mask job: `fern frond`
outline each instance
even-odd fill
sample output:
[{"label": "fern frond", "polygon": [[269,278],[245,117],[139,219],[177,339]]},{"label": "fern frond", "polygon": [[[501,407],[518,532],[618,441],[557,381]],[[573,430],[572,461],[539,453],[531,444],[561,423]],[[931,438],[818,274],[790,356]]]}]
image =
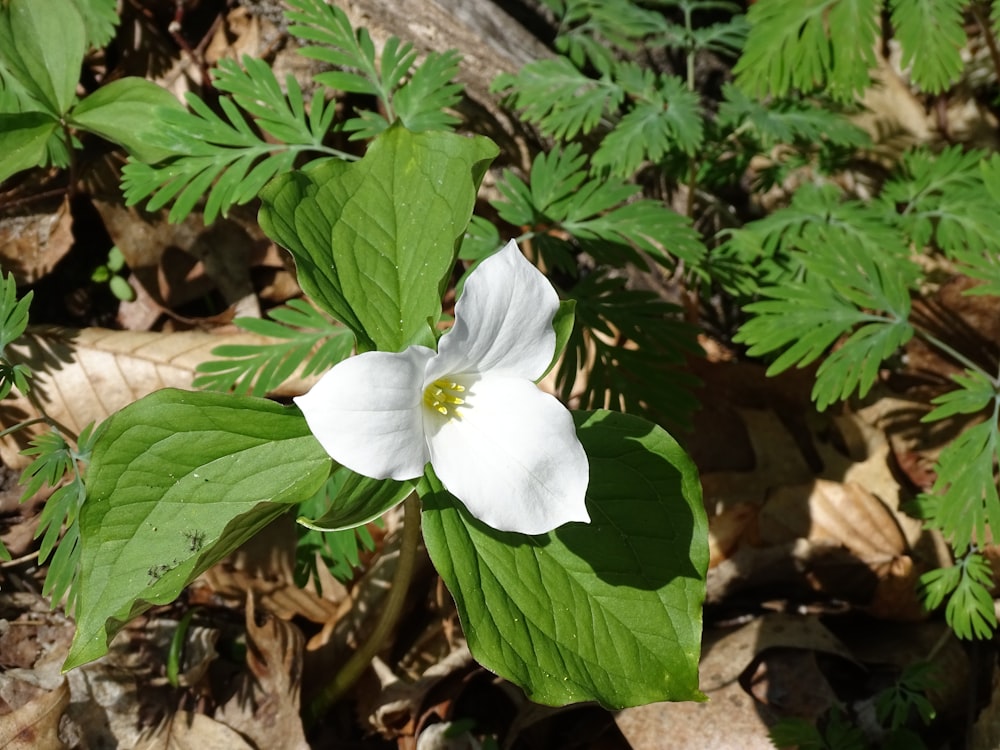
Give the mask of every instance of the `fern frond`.
[{"label": "fern frond", "polygon": [[285,308],[277,308],[267,313],[271,320],[252,318],[236,318],[236,325],[246,331],[275,339],[274,343],[255,345],[233,344],[216,347],[212,353],[220,359],[200,363],[195,370],[199,373],[192,384],[196,387],[262,396],[274,390],[297,372],[306,377],[326,370],[350,355],[355,340],[348,329],[333,322],[302,300],[290,300]]},{"label": "fern frond", "polygon": [[961,51],[967,40],[964,27],[964,9],[967,4],[962,0],[890,0],[891,22],[902,51],[902,66],[910,69],[910,76],[917,85],[931,93],[940,93],[956,81],[963,70]]},{"label": "fern frond", "polygon": [[79,10],[84,23],[86,43],[88,48],[102,48],[112,39],[119,21],[116,0],[72,0]]},{"label": "fern frond", "polygon": [[589,63],[603,74],[608,73],[615,60],[615,49],[630,53],[636,49],[636,43],[646,37],[663,36],[669,29],[669,24],[661,14],[628,0],[567,0],[549,4],[561,17],[559,33],[556,39],[556,49],[567,56],[577,67],[582,68]]},{"label": "fern frond", "polygon": [[760,143],[760,151],[766,151],[779,144],[812,144],[829,143],[834,145],[859,148],[869,146],[872,141],[866,132],[829,106],[817,106],[806,101],[780,100],[765,104],[749,97],[739,88],[730,83],[723,86],[723,100],[719,108],[717,125],[724,130],[731,129],[739,133],[748,133]]},{"label": "fern frond", "polygon": [[953,567],[931,570],[920,577],[921,593],[928,609],[935,609],[950,595],[945,614],[947,622],[959,638],[967,639],[978,638],[990,638],[997,625],[993,600],[990,591],[992,580],[990,565],[979,553],[969,553]]},{"label": "fern frond", "polygon": [[823,90],[838,100],[850,100],[870,86],[869,71],[875,67],[875,42],[880,32],[878,23],[882,0],[767,0],[751,5],[747,17],[751,28],[743,53],[734,69],[738,84],[750,94],[762,98],[767,96],[784,97],[795,91],[806,93]]},{"label": "fern frond", "polygon": [[965,152],[957,145],[934,155],[923,149],[911,151],[904,155],[899,175],[885,185],[881,198],[888,220],[901,228],[918,248],[933,244],[948,254],[968,252],[970,248],[985,249],[995,252],[1000,250],[1000,214],[997,202],[989,194],[980,165],[985,162],[985,153],[975,150]]},{"label": "fern frond", "polygon": [[733,340],[749,345],[748,355],[757,356],[783,350],[767,370],[770,376],[795,365],[801,367],[818,359],[841,337],[850,334],[819,368],[812,395],[820,411],[836,400],[844,399],[856,390],[863,397],[876,380],[880,363],[894,352],[912,336],[913,330],[908,321],[910,307],[909,286],[920,271],[904,255],[856,242],[850,234],[815,231],[806,226],[801,235],[802,250],[797,259],[801,265],[802,279],[789,278],[779,284],[762,289],[761,294],[769,299],[747,305],[745,310],[755,316],[742,326]]},{"label": "fern frond", "polygon": [[[649,416],[660,423],[686,425],[697,403],[691,394],[699,382],[682,368],[686,356],[700,352],[694,328],[680,320],[679,308],[660,299],[652,293],[625,288],[625,280],[597,272],[586,277],[571,289],[570,295],[576,302],[576,321],[556,376],[557,387],[563,400],[578,395],[582,408],[612,408]],[[573,390],[580,369],[587,369],[585,390],[577,395]]]},{"label": "fern frond", "polygon": [[516,75],[502,74],[494,80],[490,90],[504,95],[511,106],[519,111],[526,120],[537,125],[545,135],[563,141],[570,140],[580,134],[588,134],[610,113],[617,110],[624,98],[624,89],[608,75],[598,79],[585,76],[567,57],[558,57],[554,59],[534,61],[525,65]]},{"label": "fern frond", "polygon": [[[286,80],[288,94],[283,93],[272,71],[265,62],[244,57],[245,70],[230,60],[222,60],[218,69],[218,88],[233,94],[233,99],[221,98],[219,103],[226,119],[219,116],[194,93],[186,94],[190,111],[157,108],[156,115],[163,124],[156,143],[177,155],[156,166],[130,159],[123,169],[122,187],[128,205],[133,205],[150,196],[147,209],[153,212],[173,201],[169,217],[174,223],[187,216],[206,192],[205,221],[210,224],[220,213],[225,215],[229,208],[252,200],[267,181],[280,172],[291,169],[299,153],[310,152],[341,154],[323,146],[322,141],[331,124],[335,106],[325,103],[319,93],[312,97],[310,112],[306,111],[301,89],[290,74]],[[281,143],[275,143],[257,134],[236,104],[252,116],[256,127]]]},{"label": "fern frond", "polygon": [[620,67],[619,79],[630,100],[636,102],[603,140],[592,158],[593,168],[606,170],[615,176],[630,177],[645,160],[657,162],[672,151],[678,151],[690,156],[701,146],[703,139],[703,121],[700,111],[700,99],[697,93],[688,90],[682,80],[675,76],[657,76],[630,63]]},{"label": "fern frond", "polygon": [[972,544],[984,540],[987,524],[992,530],[1000,529],[1000,502],[994,468],[1000,455],[1000,438],[997,427],[997,407],[995,402],[988,419],[965,430],[940,453],[937,466],[937,478],[927,501],[929,524],[939,529],[953,546],[957,554],[962,555]]},{"label": "fern frond", "polygon": [[632,200],[642,189],[615,178],[601,179],[589,177],[583,168],[586,161],[578,144],[571,144],[563,150],[556,149],[548,154],[539,154],[533,162],[528,184],[509,171],[505,171],[498,188],[506,200],[492,202],[502,218],[537,235],[567,232],[582,241],[605,243],[614,247],[587,247],[597,253],[618,253],[617,257],[597,258],[613,264],[622,261],[622,255],[641,263],[641,259],[628,253],[628,248],[638,248],[651,254],[659,262],[671,266],[674,257],[696,263],[705,253],[704,247],[687,220],[660,203],[646,199]]}]

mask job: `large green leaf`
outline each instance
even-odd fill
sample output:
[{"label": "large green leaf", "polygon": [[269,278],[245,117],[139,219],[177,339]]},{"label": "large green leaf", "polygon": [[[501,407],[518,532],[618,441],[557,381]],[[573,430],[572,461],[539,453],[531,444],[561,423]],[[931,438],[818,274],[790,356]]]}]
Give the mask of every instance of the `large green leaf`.
[{"label": "large green leaf", "polygon": [[431,479],[432,492],[424,497],[423,534],[433,562],[453,594],[472,654],[486,667],[522,687],[533,701],[553,705],[592,700],[613,709],[665,700],[701,700],[697,672],[708,553],[707,526],[696,468],[678,444],[662,429],[637,417],[602,410],[575,414],[579,437],[590,459],[591,479],[586,501],[593,522],[568,524],[539,537],[498,532],[474,520],[458,502]]},{"label": "large green leaf", "polygon": [[[367,523],[375,519],[404,500],[413,489],[413,482],[402,482],[389,479],[383,480],[372,479],[358,474],[344,467],[337,469],[338,474],[343,473],[343,482],[328,509],[323,515],[315,519],[303,517],[298,518],[298,522],[308,528],[319,531],[338,531],[353,528]],[[342,478],[335,476],[334,480]]]},{"label": "large green leaf", "polygon": [[73,0],[10,0],[5,4],[0,2],[0,61],[18,81],[54,115],[59,117],[66,113],[73,101],[86,46],[84,21]]},{"label": "large green leaf", "polygon": [[42,164],[45,159],[46,145],[60,123],[49,114],[41,112],[8,113],[0,113],[0,154],[4,155],[0,163],[0,181],[20,171]]},{"label": "large green leaf", "polygon": [[362,160],[348,165],[330,160],[315,162],[300,173],[278,176],[262,192],[261,226],[271,237],[289,249],[296,261],[301,285],[314,300],[356,332],[360,348],[398,351],[413,343],[433,343],[427,321],[436,321],[440,314],[440,297],[472,211],[478,186],[497,149],[488,139],[441,132],[412,133],[397,125],[375,139]]},{"label": "large green leaf", "polygon": [[112,82],[100,88],[85,98],[72,110],[70,118],[71,123],[121,145],[139,160],[154,163],[172,155],[173,151],[154,144],[155,136],[165,128],[159,113],[161,107],[183,111],[183,106],[169,91],[147,80],[135,77],[127,77]]},{"label": "large green leaf", "polygon": [[64,668],[69,669],[104,655],[111,638],[130,620],[153,605],[172,601],[193,578],[229,553],[294,504],[313,495],[328,477],[332,461],[311,434],[298,411],[263,399],[168,389],[151,394],[118,412],[102,425],[87,474],[87,498],[80,512],[81,575],[77,607],[77,631]]}]

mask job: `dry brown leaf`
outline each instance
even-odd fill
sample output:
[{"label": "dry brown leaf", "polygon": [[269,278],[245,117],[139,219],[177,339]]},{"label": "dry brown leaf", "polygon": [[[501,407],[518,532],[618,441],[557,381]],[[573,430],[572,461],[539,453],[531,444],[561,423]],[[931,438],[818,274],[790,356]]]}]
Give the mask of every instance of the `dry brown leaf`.
[{"label": "dry brown leaf", "polygon": [[0,216],[0,270],[13,272],[18,284],[33,284],[50,272],[72,247],[74,240],[72,229],[73,222],[67,197],[60,200],[42,202],[35,213],[24,213]]},{"label": "dry brown leaf", "polygon": [[303,663],[303,636],[297,627],[273,616],[264,616],[264,623],[258,626],[254,599],[251,595],[246,610],[247,644],[247,671],[240,676],[233,697],[216,712],[216,718],[238,731],[252,742],[255,747],[289,750],[308,750],[299,713],[299,704]]},{"label": "dry brown leaf", "polygon": [[[152,732],[147,734],[136,747],[136,750],[254,750],[254,746],[248,743],[240,734],[224,724],[203,714],[179,711],[162,723]],[[271,747],[283,747],[280,743]]]},{"label": "dry brown leaf", "polygon": [[0,747],[10,750],[61,750],[66,747],[60,738],[58,732],[60,719],[70,700],[69,684],[64,679],[55,690],[42,692],[10,713],[0,716]]},{"label": "dry brown leaf", "polygon": [[[94,328],[78,330],[57,328],[31,330],[9,349],[13,360],[27,364],[34,374],[31,383],[34,396],[41,400],[48,415],[76,434],[91,422],[98,422],[141,397],[161,388],[190,388],[198,363],[214,358],[211,352],[215,347],[226,344],[263,344],[269,339],[249,333],[218,335],[197,331],[165,333],[121,331]],[[23,467],[28,461],[17,453],[27,447],[27,439],[45,430],[41,424],[9,435],[0,442],[0,457],[8,467]],[[31,403],[22,396],[6,399],[0,417],[0,430],[37,415]],[[302,393],[308,386],[307,382],[292,379],[276,395]]]}]

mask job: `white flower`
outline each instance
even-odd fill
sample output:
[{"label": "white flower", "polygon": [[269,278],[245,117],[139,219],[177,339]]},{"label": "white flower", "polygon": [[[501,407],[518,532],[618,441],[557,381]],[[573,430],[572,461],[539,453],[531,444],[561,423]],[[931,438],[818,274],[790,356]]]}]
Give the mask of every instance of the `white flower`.
[{"label": "white flower", "polygon": [[406,480],[420,477],[428,460],[444,486],[479,520],[498,530],[542,534],[570,521],[590,521],[584,502],[589,479],[589,461],[578,439],[570,413],[556,398],[540,390],[534,382],[545,372],[555,352],[555,333],[551,323],[559,302],[553,287],[512,242],[484,261],[469,276],[455,310],[455,325],[440,339],[438,352],[416,344],[399,353],[369,352],[347,359],[328,371],[308,393],[295,399],[316,438],[335,461],[369,478]]}]

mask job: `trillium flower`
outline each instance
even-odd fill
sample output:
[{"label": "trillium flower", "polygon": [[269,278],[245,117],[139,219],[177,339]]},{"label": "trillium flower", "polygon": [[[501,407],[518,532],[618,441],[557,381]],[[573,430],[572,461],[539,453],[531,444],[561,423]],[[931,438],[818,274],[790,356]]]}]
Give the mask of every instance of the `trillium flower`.
[{"label": "trillium flower", "polygon": [[397,353],[370,351],[341,362],[324,375],[308,393],[295,399],[314,435],[333,459],[362,475],[379,479],[411,480],[422,475],[429,461],[442,484],[477,518],[497,530],[542,534],[570,521],[590,521],[584,502],[589,478],[589,461],[578,439],[570,412],[556,399],[535,386],[554,356],[556,339],[552,321],[558,306],[557,294],[545,277],[522,256],[514,240],[501,250],[485,260],[469,275],[455,309],[455,324],[439,341],[438,352],[417,344]]}]

